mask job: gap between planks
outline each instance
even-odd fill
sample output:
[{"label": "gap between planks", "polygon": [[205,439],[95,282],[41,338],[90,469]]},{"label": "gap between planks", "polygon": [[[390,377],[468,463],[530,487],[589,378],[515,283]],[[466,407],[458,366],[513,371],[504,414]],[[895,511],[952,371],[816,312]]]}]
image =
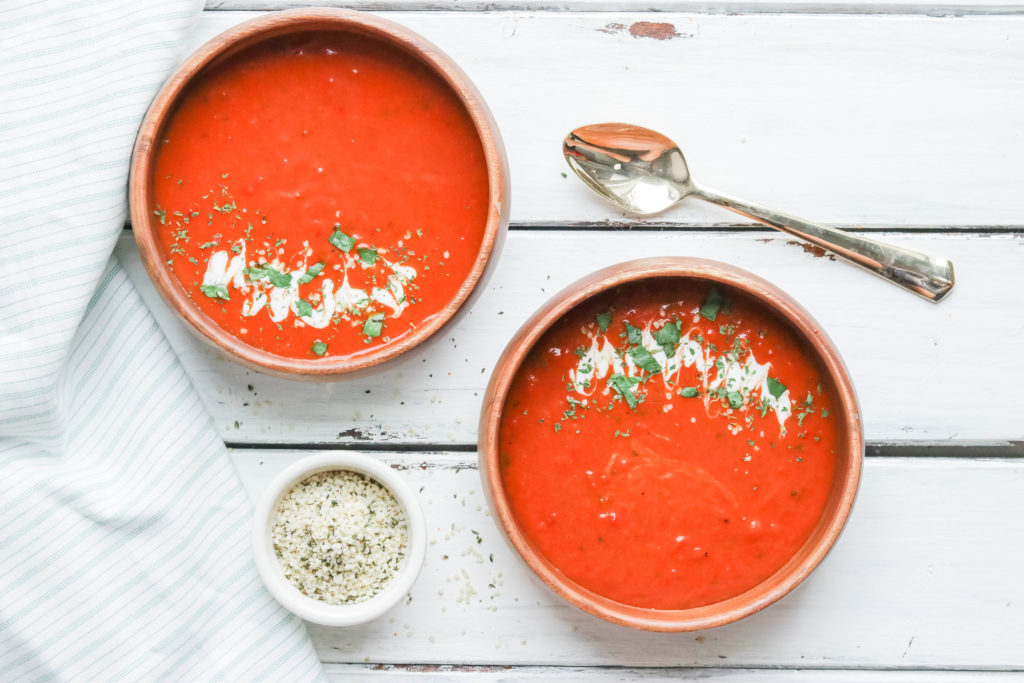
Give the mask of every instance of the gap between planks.
[{"label": "gap between planks", "polygon": [[780,683],[786,681],[813,681],[817,683],[869,683],[895,681],[899,683],[956,683],[981,680],[988,682],[1020,680],[1019,673],[973,670],[895,669],[854,668],[834,670],[816,668],[698,667],[686,668],[642,667],[496,666],[407,664],[399,665],[375,663],[353,664],[327,664],[323,667],[329,681],[342,681],[383,678],[398,683],[415,680],[446,681],[473,681],[558,680],[562,683],[597,680],[683,681],[704,681],[728,683]]},{"label": "gap between planks", "polygon": [[[948,458],[982,460],[1019,459],[1024,458],[1024,441],[992,442],[867,442],[864,456],[874,458]],[[282,442],[225,442],[226,447],[235,450],[293,451],[298,450],[321,451],[357,451],[427,455],[447,452],[477,455],[477,445],[473,443],[458,443],[454,444],[376,441],[336,443],[328,442],[319,442],[300,444]]]},{"label": "gap between planks", "polygon": [[[592,222],[532,223],[527,222],[511,223],[508,227],[509,231],[554,232],[570,229],[600,232],[655,232],[716,233],[742,233],[754,236],[766,236],[777,237],[781,231],[767,228],[757,223],[714,223],[694,225],[666,220],[637,218],[626,220],[612,220],[596,223]],[[877,233],[917,235],[924,234],[949,235],[961,235],[980,238],[1007,235],[1024,237],[1024,225],[906,225],[902,226],[866,224],[862,225],[834,225],[830,226],[847,231],[859,233]],[[132,235],[132,226],[127,222],[123,227],[124,235]]]}]

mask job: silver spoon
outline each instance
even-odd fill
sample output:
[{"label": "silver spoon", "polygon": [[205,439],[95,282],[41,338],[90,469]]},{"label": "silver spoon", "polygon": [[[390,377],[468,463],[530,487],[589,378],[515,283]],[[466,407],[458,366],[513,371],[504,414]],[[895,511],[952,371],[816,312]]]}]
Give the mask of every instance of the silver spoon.
[{"label": "silver spoon", "polygon": [[660,133],[634,125],[619,123],[603,123],[584,126],[573,131],[564,139],[563,152],[570,167],[591,189],[628,212],[644,215],[662,212],[690,195],[714,203],[772,227],[797,236],[843,257],[899,286],[934,302],[942,300],[954,286],[953,264],[948,260],[880,242],[759,206],[696,184],[691,177],[683,155],[676,143]]}]

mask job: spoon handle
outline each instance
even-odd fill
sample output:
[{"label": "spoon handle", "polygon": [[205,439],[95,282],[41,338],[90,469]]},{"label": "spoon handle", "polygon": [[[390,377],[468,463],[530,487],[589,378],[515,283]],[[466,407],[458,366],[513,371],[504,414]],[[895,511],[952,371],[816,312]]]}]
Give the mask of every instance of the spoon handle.
[{"label": "spoon handle", "polygon": [[942,300],[954,286],[953,264],[949,260],[877,241],[750,203],[741,199],[699,186],[694,188],[694,196],[718,205],[777,229],[799,237],[847,259],[903,288],[934,302]]}]

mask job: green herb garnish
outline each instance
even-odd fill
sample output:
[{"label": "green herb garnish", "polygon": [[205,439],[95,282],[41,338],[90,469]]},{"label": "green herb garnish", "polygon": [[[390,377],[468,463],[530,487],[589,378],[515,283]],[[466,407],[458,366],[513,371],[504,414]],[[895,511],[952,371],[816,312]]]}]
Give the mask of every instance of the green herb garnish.
[{"label": "green herb garnish", "polygon": [[311,315],[313,311],[313,307],[311,303],[307,301],[299,298],[296,302],[296,311],[300,317],[306,317]]},{"label": "green herb garnish", "polygon": [[648,350],[642,346],[635,346],[629,349],[629,354],[633,359],[636,365],[645,371],[652,375],[657,374],[661,371],[661,366]]},{"label": "green herb garnish", "polygon": [[362,331],[363,334],[369,337],[378,337],[381,335],[385,317],[384,313],[378,313],[369,317],[364,324]]},{"label": "green herb garnish", "polygon": [[322,262],[318,262],[309,268],[304,275],[301,276],[298,280],[298,284],[306,284],[312,281],[323,269],[325,264]]},{"label": "green herb garnish", "polygon": [[712,286],[700,308],[700,314],[705,318],[714,322],[723,302],[721,295],[717,287]]},{"label": "green herb garnish", "polygon": [[292,279],[292,275],[289,273],[282,273],[273,268],[266,268],[266,271],[272,285],[281,288],[287,288],[291,285]]},{"label": "green herb garnish", "polygon": [[642,334],[640,329],[633,326],[627,322],[625,324],[629,343],[633,345],[639,345],[642,341]]},{"label": "green herb garnish", "polygon": [[320,341],[315,341],[312,346],[312,351],[317,357],[323,356],[326,352],[328,347],[327,344]]},{"label": "green herb garnish", "polygon": [[342,231],[336,226],[334,231],[329,238],[329,241],[332,245],[345,252],[351,251],[355,244],[355,239]]},{"label": "green herb garnish", "polygon": [[697,397],[699,394],[697,387],[683,387],[679,393],[679,395],[686,398],[690,398]]},{"label": "green herb garnish", "polygon": [[767,384],[770,394],[777,399],[788,389],[785,385],[776,379],[768,376],[767,380]]},{"label": "green herb garnish", "polygon": [[607,312],[597,314],[596,318],[601,332],[606,332],[611,322],[612,316],[610,311],[605,311]]},{"label": "green herb garnish", "polygon": [[731,408],[736,409],[740,408],[743,404],[743,398],[740,392],[732,391],[727,393],[726,397]]},{"label": "green herb garnish", "polygon": [[289,273],[283,273],[268,265],[250,267],[245,269],[245,274],[249,276],[250,280],[254,282],[264,278],[268,278],[273,286],[282,288],[286,288],[290,286],[292,281],[292,275]]},{"label": "green herb garnish", "polygon": [[678,321],[666,323],[660,330],[654,333],[654,339],[665,351],[666,357],[670,357],[674,355],[676,347],[681,338],[681,323]]},{"label": "green herb garnish", "polygon": [[374,266],[378,259],[378,254],[375,248],[359,248],[358,253],[360,258],[367,266]]},{"label": "green herb garnish", "polygon": [[607,384],[624,400],[631,409],[635,409],[639,401],[634,392],[633,387],[640,382],[640,378],[634,378],[628,377],[620,373],[611,374]]},{"label": "green herb garnish", "polygon": [[226,286],[222,285],[201,285],[200,289],[207,297],[226,300],[231,300]]}]

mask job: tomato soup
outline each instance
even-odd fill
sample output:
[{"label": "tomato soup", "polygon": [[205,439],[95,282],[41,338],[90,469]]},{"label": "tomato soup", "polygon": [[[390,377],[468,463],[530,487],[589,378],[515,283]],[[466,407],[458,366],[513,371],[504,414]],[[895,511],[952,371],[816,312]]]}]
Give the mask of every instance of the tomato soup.
[{"label": "tomato soup", "polygon": [[156,146],[154,218],[166,262],[195,305],[219,325],[253,347],[291,358],[337,357],[363,353],[397,341],[432,318],[454,298],[475,265],[488,219],[489,184],[485,157],[474,123],[457,95],[433,71],[399,49],[363,36],[324,32],[270,39],[209,68],[183,93]]},{"label": "tomato soup", "polygon": [[752,588],[781,568],[802,547],[822,515],[833,481],[840,427],[831,411],[840,404],[834,386],[817,359],[787,323],[741,292],[696,280],[656,279],[620,286],[582,303],[552,326],[529,352],[514,378],[502,410],[498,453],[503,486],[512,512],[534,547],[570,580],[605,597],[633,606],[664,609],[684,609],[720,602]]}]

